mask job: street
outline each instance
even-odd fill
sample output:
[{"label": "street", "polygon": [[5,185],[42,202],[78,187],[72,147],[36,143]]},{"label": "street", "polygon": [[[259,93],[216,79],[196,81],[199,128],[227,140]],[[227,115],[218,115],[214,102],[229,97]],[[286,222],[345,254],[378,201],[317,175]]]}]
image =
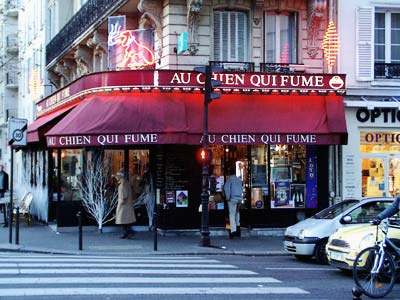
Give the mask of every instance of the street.
[{"label": "street", "polygon": [[[235,255],[201,256],[144,256],[130,257],[57,255],[45,254],[0,253],[0,299],[21,299],[29,296],[29,299],[86,299],[194,299],[310,299],[352,299],[351,289],[353,285],[352,277],[326,265],[321,265],[311,262],[300,262],[290,256],[247,256]],[[400,299],[400,290],[397,285],[387,299]]]}]

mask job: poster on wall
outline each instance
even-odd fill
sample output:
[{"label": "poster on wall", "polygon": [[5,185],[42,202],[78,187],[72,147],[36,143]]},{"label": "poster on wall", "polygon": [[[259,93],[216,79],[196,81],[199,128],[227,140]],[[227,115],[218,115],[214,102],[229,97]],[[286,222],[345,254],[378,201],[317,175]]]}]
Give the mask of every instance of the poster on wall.
[{"label": "poster on wall", "polygon": [[290,198],[290,183],[288,182],[275,182],[274,185],[274,196],[271,202],[271,208],[290,208],[294,207],[293,203]]},{"label": "poster on wall", "polygon": [[291,184],[290,187],[290,192],[291,200],[294,205],[295,208],[304,208],[305,206],[305,184]]},{"label": "poster on wall", "polygon": [[305,208],[317,208],[318,196],[317,191],[318,193],[317,184],[317,159],[315,153],[315,148],[311,146],[307,146],[306,151],[306,199]]},{"label": "poster on wall", "polygon": [[188,207],[188,190],[177,190],[176,193],[176,207]]},{"label": "poster on wall", "polygon": [[173,191],[166,191],[166,203],[169,204],[175,204],[175,192]]}]

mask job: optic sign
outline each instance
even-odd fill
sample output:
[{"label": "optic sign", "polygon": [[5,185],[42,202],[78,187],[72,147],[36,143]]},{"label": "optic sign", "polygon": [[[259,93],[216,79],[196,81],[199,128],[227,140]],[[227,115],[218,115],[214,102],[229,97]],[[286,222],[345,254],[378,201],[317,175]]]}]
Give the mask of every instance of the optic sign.
[{"label": "optic sign", "polygon": [[109,64],[109,69],[143,69],[147,67],[154,66],[155,62],[154,45],[154,32],[152,29],[136,30],[123,30],[123,28],[117,21],[115,24],[111,24],[109,31],[108,37],[109,57],[110,55]]},{"label": "optic sign", "polygon": [[27,144],[27,137],[26,133],[27,125],[27,119],[10,118],[8,122],[8,127],[9,145],[14,146],[26,146]]}]

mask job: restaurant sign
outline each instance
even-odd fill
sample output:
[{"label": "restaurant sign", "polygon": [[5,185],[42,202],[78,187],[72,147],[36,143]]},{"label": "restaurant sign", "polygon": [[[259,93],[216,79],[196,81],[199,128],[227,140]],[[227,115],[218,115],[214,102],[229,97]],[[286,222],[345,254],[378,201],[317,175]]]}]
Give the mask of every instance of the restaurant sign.
[{"label": "restaurant sign", "polygon": [[[73,135],[47,136],[47,147],[74,147],[97,146],[131,145],[142,144],[183,144],[202,145],[202,136],[194,134],[143,133],[129,133],[125,134],[112,134],[90,135],[91,134]],[[304,144],[308,145],[319,144],[341,144],[340,135],[330,134],[323,135],[313,134],[301,134],[295,133],[289,134],[272,134],[210,134],[208,137],[208,144],[236,145],[271,144]]]},{"label": "restaurant sign", "polygon": [[[131,70],[129,71],[113,71],[90,74],[82,77],[36,104],[38,116],[43,115],[53,110],[80,100],[88,94],[106,92],[140,93],[149,92],[186,92],[191,93],[195,90],[201,91],[204,87],[204,74],[193,71],[161,70]],[[331,93],[341,95],[345,94],[345,75],[339,74],[307,74],[285,73],[239,72],[219,72],[212,75],[213,79],[223,82],[219,87],[221,94],[230,93],[281,94],[296,93],[300,95],[306,95],[310,92],[324,95]]]}]

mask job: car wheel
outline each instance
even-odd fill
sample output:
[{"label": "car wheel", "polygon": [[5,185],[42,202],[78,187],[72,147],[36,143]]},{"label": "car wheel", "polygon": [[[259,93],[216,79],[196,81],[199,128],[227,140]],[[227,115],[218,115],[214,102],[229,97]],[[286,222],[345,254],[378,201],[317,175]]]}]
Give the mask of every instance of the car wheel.
[{"label": "car wheel", "polygon": [[311,259],[312,257],[313,256],[305,255],[294,255],[297,260],[302,261],[307,261]]},{"label": "car wheel", "polygon": [[328,262],[327,258],[326,249],[327,239],[323,239],[316,245],[315,252],[315,256],[318,262],[322,264],[327,264]]}]

